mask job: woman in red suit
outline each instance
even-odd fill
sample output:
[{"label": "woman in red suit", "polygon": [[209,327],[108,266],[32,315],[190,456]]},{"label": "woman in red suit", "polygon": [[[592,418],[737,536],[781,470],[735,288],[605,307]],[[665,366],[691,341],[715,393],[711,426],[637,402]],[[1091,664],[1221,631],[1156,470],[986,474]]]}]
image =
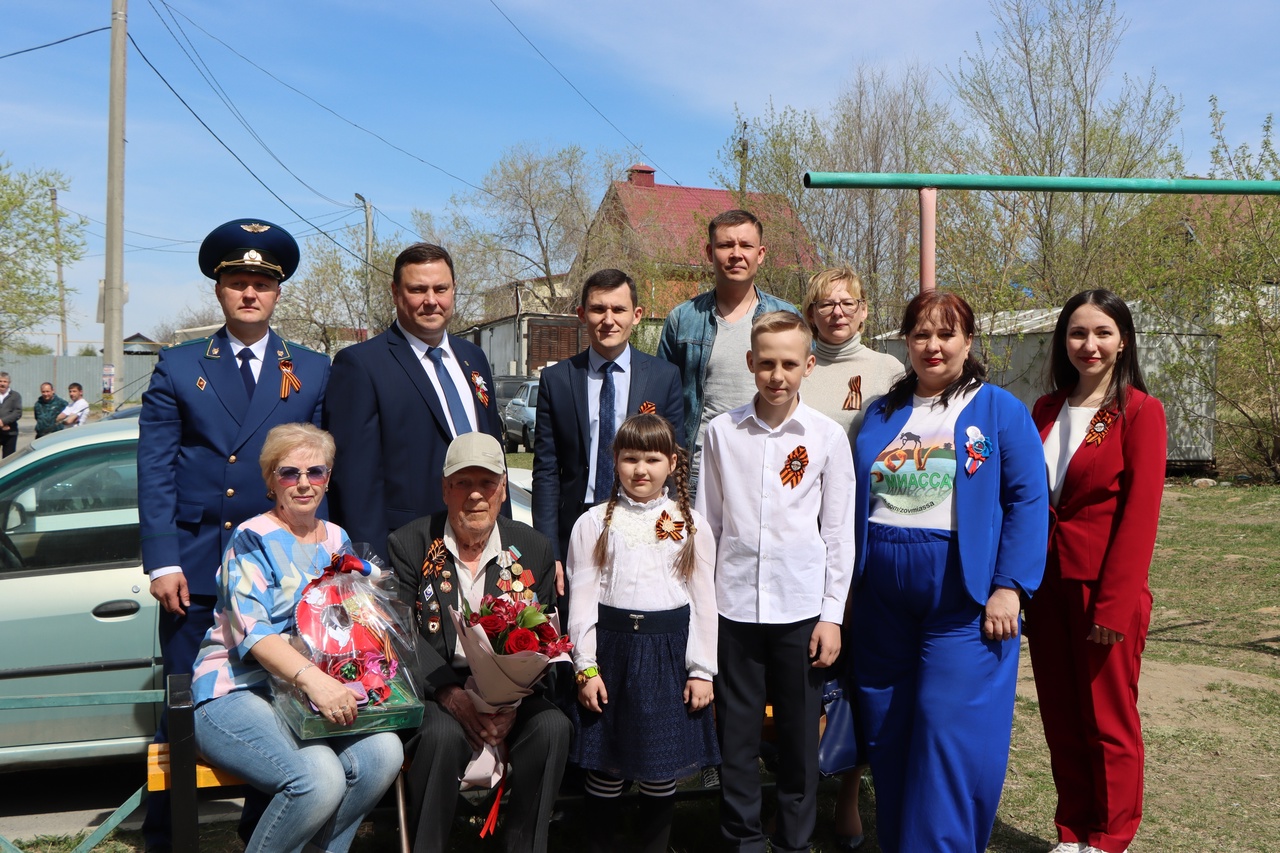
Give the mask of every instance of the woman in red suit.
[{"label": "woman in red suit", "polygon": [[1137,705],[1139,671],[1153,604],[1147,576],[1155,542],[1166,461],[1166,420],[1161,402],[1147,394],[1140,372],[1133,320],[1124,300],[1108,290],[1091,290],[1072,297],[1061,311],[1053,337],[1050,366],[1055,391],[1037,401],[1032,414],[1044,444],[1051,493],[1051,530],[1044,582],[1028,607],[1027,635],[1058,800],[1055,819],[1060,841],[1053,853],[1123,853],[1136,833],[1142,814],[1144,750]]}]

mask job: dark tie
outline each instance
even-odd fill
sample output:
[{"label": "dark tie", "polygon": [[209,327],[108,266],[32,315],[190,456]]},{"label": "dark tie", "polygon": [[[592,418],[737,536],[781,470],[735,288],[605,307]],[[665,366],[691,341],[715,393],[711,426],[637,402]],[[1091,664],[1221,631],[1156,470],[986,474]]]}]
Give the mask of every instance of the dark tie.
[{"label": "dark tie", "polygon": [[443,391],[455,431],[455,437],[472,431],[464,405],[449,373],[443,363],[444,351],[439,347],[432,347],[427,352],[427,356],[434,364],[436,375]]},{"label": "dark tie", "polygon": [[612,494],[615,475],[614,459],[612,447],[615,435],[615,388],[612,373],[616,365],[610,361],[601,365],[602,379],[599,402],[599,432],[596,462],[596,474],[593,497],[596,502],[607,500]]},{"label": "dark tie", "polygon": [[254,356],[250,348],[244,346],[237,356],[240,361],[240,365],[239,369],[246,391],[248,397],[252,399],[256,385],[256,381],[250,363]]}]

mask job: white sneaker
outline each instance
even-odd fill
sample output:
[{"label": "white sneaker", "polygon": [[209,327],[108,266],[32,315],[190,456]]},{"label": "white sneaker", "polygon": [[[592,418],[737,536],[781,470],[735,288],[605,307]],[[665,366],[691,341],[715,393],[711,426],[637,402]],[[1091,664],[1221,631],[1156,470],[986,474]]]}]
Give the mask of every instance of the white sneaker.
[{"label": "white sneaker", "polygon": [[1061,842],[1048,853],[1091,853],[1092,849],[1087,844],[1080,842]]}]

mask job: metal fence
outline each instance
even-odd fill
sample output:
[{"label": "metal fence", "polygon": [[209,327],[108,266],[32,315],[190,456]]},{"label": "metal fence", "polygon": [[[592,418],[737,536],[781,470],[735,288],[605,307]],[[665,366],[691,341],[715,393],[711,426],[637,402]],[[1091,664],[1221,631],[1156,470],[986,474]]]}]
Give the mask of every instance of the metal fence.
[{"label": "metal fence", "polygon": [[[12,387],[20,394],[25,408],[30,408],[39,396],[41,383],[52,382],[58,395],[66,399],[68,386],[72,381],[83,385],[85,399],[93,403],[99,402],[102,396],[102,380],[103,358],[99,356],[66,356],[44,355],[32,356],[2,355],[0,359],[0,370],[10,373]],[[117,407],[126,403],[140,401],[142,393],[147,389],[152,371],[159,356],[154,354],[126,355],[122,365],[116,365],[115,390],[115,403]]]}]

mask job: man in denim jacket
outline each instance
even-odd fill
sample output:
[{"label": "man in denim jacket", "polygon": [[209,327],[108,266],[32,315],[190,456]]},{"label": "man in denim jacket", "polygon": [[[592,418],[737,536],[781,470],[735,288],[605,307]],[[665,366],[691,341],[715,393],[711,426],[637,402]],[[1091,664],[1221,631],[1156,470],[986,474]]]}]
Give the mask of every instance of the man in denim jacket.
[{"label": "man in denim jacket", "polygon": [[754,378],[747,367],[746,355],[750,348],[750,328],[755,318],[770,311],[785,310],[797,313],[795,306],[759,290],[753,282],[766,252],[761,221],[749,211],[737,209],[721,213],[709,222],[706,256],[713,269],[715,287],[675,307],[665,319],[657,356],[675,365],[681,372],[684,409],[684,446],[692,450],[691,487],[696,488],[703,434],[707,424],[713,417],[750,402],[755,392]]}]

